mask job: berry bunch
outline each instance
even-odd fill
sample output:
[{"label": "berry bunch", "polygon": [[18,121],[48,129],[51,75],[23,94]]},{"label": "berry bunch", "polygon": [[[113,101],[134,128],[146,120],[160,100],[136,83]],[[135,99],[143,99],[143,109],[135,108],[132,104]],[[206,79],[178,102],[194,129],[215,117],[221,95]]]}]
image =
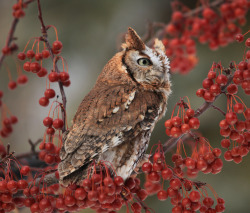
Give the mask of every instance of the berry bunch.
[{"label": "berry bunch", "polygon": [[18,122],[18,118],[16,116],[12,115],[10,111],[6,105],[6,104],[3,103],[1,99],[3,97],[3,93],[4,92],[0,91],[0,100],[1,118],[1,124],[0,135],[2,138],[6,138],[7,137],[13,132],[13,128],[12,125],[16,124]]},{"label": "berry bunch", "polygon": [[202,97],[205,101],[209,102],[213,102],[217,96],[221,94],[222,90],[222,86],[223,88],[228,82],[228,70],[223,70],[220,64],[218,64],[214,63],[208,73],[207,78],[203,80],[202,84],[203,88],[197,90],[196,94],[198,97]]},{"label": "berry bunch", "polygon": [[247,0],[236,0],[229,2],[222,2],[219,8],[213,8],[202,2],[204,9],[196,11],[197,14],[189,13],[190,9],[184,5],[177,1],[172,4],[173,11],[171,21],[165,28],[164,33],[165,33],[163,41],[166,47],[166,54],[171,58],[171,71],[177,73],[186,74],[197,64],[196,49],[194,38],[197,38],[200,43],[208,43],[211,50],[215,50],[220,46],[225,46],[229,43],[233,42],[236,35],[241,32],[240,27],[246,23],[246,19],[245,16],[250,7],[250,6]]},{"label": "berry bunch", "polygon": [[[186,104],[182,98],[175,106],[173,111],[172,114],[171,119],[169,119],[165,122],[166,132],[167,135],[172,137],[177,138],[182,134],[189,132],[192,129],[198,129],[200,125],[200,122],[198,118],[194,117],[195,113],[195,112],[190,106],[190,104]],[[179,106],[177,114],[177,116],[172,116],[174,115],[176,106]]]},{"label": "berry bunch", "polygon": [[[237,96],[232,94],[228,93],[228,109],[224,119],[220,121],[220,134],[226,138],[221,141],[221,147],[228,149],[224,154],[224,158],[228,161],[232,161],[232,159],[235,163],[239,163],[242,161],[242,157],[246,156],[249,152],[250,148],[250,108],[248,108],[242,103],[237,101]],[[242,113],[245,120],[242,120],[239,118]],[[230,145],[234,146],[230,149]]]},{"label": "berry bunch", "polygon": [[[188,168],[189,172],[187,172],[190,176],[194,176],[193,174],[198,172],[198,170],[202,171],[206,174],[212,171],[217,174],[221,170],[222,166],[222,161],[218,158],[221,153],[219,149],[215,149],[211,152],[206,151],[202,145],[203,149],[199,149],[201,154],[196,153],[197,162],[195,159],[195,155],[191,158],[182,159],[181,155],[175,153],[172,157],[172,161],[175,163],[175,167],[176,168],[172,169],[166,164],[164,154],[161,145],[158,145],[157,151],[153,154],[153,163],[145,162],[142,166],[142,170],[146,175],[146,181],[144,186],[148,194],[153,194],[157,193],[158,200],[164,201],[169,197],[173,206],[172,211],[174,213],[185,212],[185,213],[198,211],[203,212],[223,212],[225,209],[224,204],[224,200],[215,196],[217,199],[217,204],[213,209],[212,207],[214,204],[214,200],[208,196],[204,196],[203,193],[207,194],[206,188],[202,183],[198,182],[197,183],[189,180],[183,177],[183,173],[177,170],[182,170],[184,166]],[[169,181],[169,187],[164,191],[163,186],[165,181]],[[194,188],[199,189],[197,192]]]},{"label": "berry bunch", "polygon": [[[172,156],[172,161],[174,164],[174,172],[180,176],[178,177],[184,177],[184,175],[191,178],[196,178],[199,172],[206,174],[210,173],[214,174],[218,174],[222,170],[223,164],[222,160],[219,158],[221,154],[221,150],[217,148],[212,148],[208,140],[202,137],[196,137],[195,142],[191,141],[192,145],[191,147],[192,153],[191,157],[187,157],[186,151],[182,143],[183,142],[178,142],[177,149],[177,153],[173,155]],[[183,158],[180,153],[181,150],[181,146],[183,146],[184,152],[186,156]],[[185,172],[185,168],[187,169]]]},{"label": "berry bunch", "polygon": [[18,19],[23,17],[25,16],[25,12],[24,12],[23,8],[26,8],[27,6],[26,4],[21,1],[23,0],[20,0],[12,6],[13,11],[12,15],[14,15],[12,16]]}]

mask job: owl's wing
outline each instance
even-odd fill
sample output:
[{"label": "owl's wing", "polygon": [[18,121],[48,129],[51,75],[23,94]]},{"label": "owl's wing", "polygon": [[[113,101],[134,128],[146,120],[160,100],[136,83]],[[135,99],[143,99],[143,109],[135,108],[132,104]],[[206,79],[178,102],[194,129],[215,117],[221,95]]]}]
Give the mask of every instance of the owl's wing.
[{"label": "owl's wing", "polygon": [[71,129],[65,137],[63,147],[60,154],[62,161],[59,165],[60,178],[66,176],[92,161],[97,156],[111,148],[120,145],[124,140],[124,135],[134,130],[134,127],[144,119],[148,109],[148,106],[156,106],[159,101],[159,97],[154,93],[145,94],[141,92],[136,92],[136,87],[121,85],[99,90],[94,88],[85,98],[81,104],[74,119],[74,123]]}]

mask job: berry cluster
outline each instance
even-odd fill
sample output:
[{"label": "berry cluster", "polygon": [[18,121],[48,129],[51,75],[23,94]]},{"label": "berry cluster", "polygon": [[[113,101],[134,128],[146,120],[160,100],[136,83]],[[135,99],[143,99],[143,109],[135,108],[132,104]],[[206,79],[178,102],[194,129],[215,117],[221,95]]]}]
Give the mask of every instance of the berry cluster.
[{"label": "berry cluster", "polygon": [[[173,206],[172,211],[174,213],[185,212],[185,213],[198,211],[203,212],[223,212],[225,209],[224,204],[224,200],[220,198],[217,198],[217,204],[213,209],[212,207],[214,204],[214,200],[208,196],[204,196],[203,193],[207,194],[206,190],[203,184],[194,182],[187,179],[183,177],[183,173],[178,172],[177,165],[181,172],[181,168],[184,164],[192,174],[200,169],[202,171],[206,174],[213,171],[218,173],[222,167],[222,161],[218,157],[221,152],[215,149],[211,152],[206,152],[203,148],[204,155],[196,153],[198,157],[197,161],[191,158],[182,159],[181,155],[175,154],[172,156],[172,160],[175,164],[176,168],[172,169],[166,164],[164,154],[161,149],[163,148],[159,144],[156,152],[154,153],[153,158],[153,163],[149,162],[145,162],[142,166],[142,170],[146,175],[146,181],[144,186],[148,194],[153,194],[157,193],[158,200],[164,201],[169,197]],[[163,189],[164,181],[169,181],[169,187],[165,190]],[[199,191],[194,190],[194,188],[199,189]]]},{"label": "berry cluster", "polygon": [[244,25],[247,22],[245,17],[250,7],[250,6],[247,0],[236,0],[229,2],[222,2],[221,7],[214,8],[210,7],[203,2],[203,10],[198,10],[197,14],[189,13],[190,9],[183,5],[177,1],[172,4],[173,10],[171,21],[165,28],[165,38],[162,40],[166,47],[166,53],[171,59],[171,72],[179,72],[183,74],[187,73],[197,64],[196,49],[194,38],[197,38],[200,43],[208,43],[211,50],[215,50],[220,46],[225,46],[229,43],[233,42],[236,35],[241,32],[240,26]]},{"label": "berry cluster", "polygon": [[[181,99],[175,106],[173,111],[171,119],[169,119],[165,122],[166,132],[167,135],[172,137],[177,138],[182,134],[189,132],[192,129],[198,129],[200,125],[200,122],[198,118],[194,117],[195,113],[195,112],[190,106],[190,104],[188,105]],[[179,106],[177,116],[173,116],[175,111],[176,106]],[[181,116],[178,115],[180,114]]]},{"label": "berry cluster", "polygon": [[[122,205],[128,205],[129,202],[133,201],[134,195],[137,195],[143,201],[147,196],[146,191],[140,188],[140,180],[137,178],[131,178],[127,179],[125,183],[123,179],[119,176],[113,176],[114,171],[110,174],[111,168],[103,162],[100,162],[98,165],[93,163],[93,165],[89,169],[89,173],[87,178],[83,180],[80,185],[70,185],[66,188],[64,193],[55,198],[51,196],[39,196],[39,189],[36,185],[28,189],[26,194],[26,192],[23,193],[27,196],[33,196],[26,199],[31,203],[29,205],[31,212],[37,212],[41,211],[52,212],[56,210],[62,212],[69,211],[69,212],[82,210],[83,209],[90,208],[94,210],[99,213],[110,212],[115,212],[121,209]],[[141,212],[142,206],[138,202],[134,202],[131,206],[131,210],[135,213]],[[53,189],[53,187],[45,191],[48,193]],[[59,184],[56,184],[57,192]]]},{"label": "berry cluster", "polygon": [[[219,158],[221,154],[221,150],[217,148],[212,148],[207,140],[201,137],[195,139],[195,142],[192,148],[192,153],[191,157],[187,157],[187,155],[184,159],[179,153],[180,153],[180,147],[178,150],[176,154],[172,155],[172,162],[175,164],[174,169],[175,173],[182,177],[185,175],[191,178],[196,178],[199,172],[206,174],[212,173],[213,174],[217,174],[222,171],[223,164],[222,160]],[[183,144],[178,144],[178,148],[179,147]],[[185,168],[187,169],[185,172]],[[184,152],[186,153],[185,149]]]},{"label": "berry cluster", "polygon": [[[235,163],[239,163],[242,161],[242,157],[246,156],[249,152],[250,148],[250,108],[246,108],[246,106],[242,103],[237,101],[237,96],[229,94],[228,95],[228,111],[225,116],[225,119],[221,120],[219,125],[220,127],[220,134],[226,138],[221,141],[221,147],[228,149],[224,154],[224,158],[228,161],[232,161],[232,159]],[[242,113],[245,120],[242,120],[239,118]],[[232,143],[232,149],[229,148]]]},{"label": "berry cluster", "polygon": [[[213,102],[218,95],[221,94],[221,87],[225,86],[228,82],[228,79],[227,74],[223,74],[223,70],[220,64],[213,63],[212,67],[208,73],[207,78],[203,80],[202,84],[203,88],[197,90],[196,94],[198,97],[202,97],[205,101],[209,102]],[[227,71],[226,69],[225,73]]]},{"label": "berry cluster", "polygon": [[0,101],[1,119],[1,123],[0,136],[3,138],[5,138],[9,136],[13,131],[12,125],[17,123],[18,122],[18,118],[16,116],[12,115],[10,111],[7,107],[2,101],[3,93],[4,92],[0,91]]}]

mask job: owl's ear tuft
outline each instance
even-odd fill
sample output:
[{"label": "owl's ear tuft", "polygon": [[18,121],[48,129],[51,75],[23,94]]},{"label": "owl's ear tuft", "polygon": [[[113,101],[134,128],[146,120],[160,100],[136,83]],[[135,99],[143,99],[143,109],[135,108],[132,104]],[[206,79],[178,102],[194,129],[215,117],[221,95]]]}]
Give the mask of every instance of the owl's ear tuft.
[{"label": "owl's ear tuft", "polygon": [[154,49],[159,50],[165,52],[165,47],[161,40],[160,40],[156,38],[154,44]]},{"label": "owl's ear tuft", "polygon": [[129,27],[128,29],[128,33],[126,34],[125,41],[126,43],[122,45],[123,48],[134,49],[141,51],[139,50],[145,50],[145,45],[144,43],[135,31],[135,30]]}]

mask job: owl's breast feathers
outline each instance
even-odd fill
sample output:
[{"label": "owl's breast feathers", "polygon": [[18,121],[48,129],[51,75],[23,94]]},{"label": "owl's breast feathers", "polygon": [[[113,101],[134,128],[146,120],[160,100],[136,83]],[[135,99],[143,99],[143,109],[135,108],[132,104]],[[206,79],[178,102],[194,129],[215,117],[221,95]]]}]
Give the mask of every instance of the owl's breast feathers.
[{"label": "owl's breast feathers", "polygon": [[78,182],[82,175],[75,175],[77,172],[81,174],[80,170],[85,170],[89,163],[93,161],[93,159],[99,159],[101,154],[123,143],[132,142],[140,133],[147,131],[151,132],[157,120],[161,118],[165,112],[167,98],[163,92],[159,91],[153,91],[152,88],[147,88],[139,87],[134,83],[117,85],[115,82],[113,85],[102,83],[98,85],[98,81],[96,85],[82,101],[74,118],[72,127],[64,137],[64,143],[60,154],[61,162],[58,168],[60,176],[60,180],[62,184],[66,185],[70,182]]}]

